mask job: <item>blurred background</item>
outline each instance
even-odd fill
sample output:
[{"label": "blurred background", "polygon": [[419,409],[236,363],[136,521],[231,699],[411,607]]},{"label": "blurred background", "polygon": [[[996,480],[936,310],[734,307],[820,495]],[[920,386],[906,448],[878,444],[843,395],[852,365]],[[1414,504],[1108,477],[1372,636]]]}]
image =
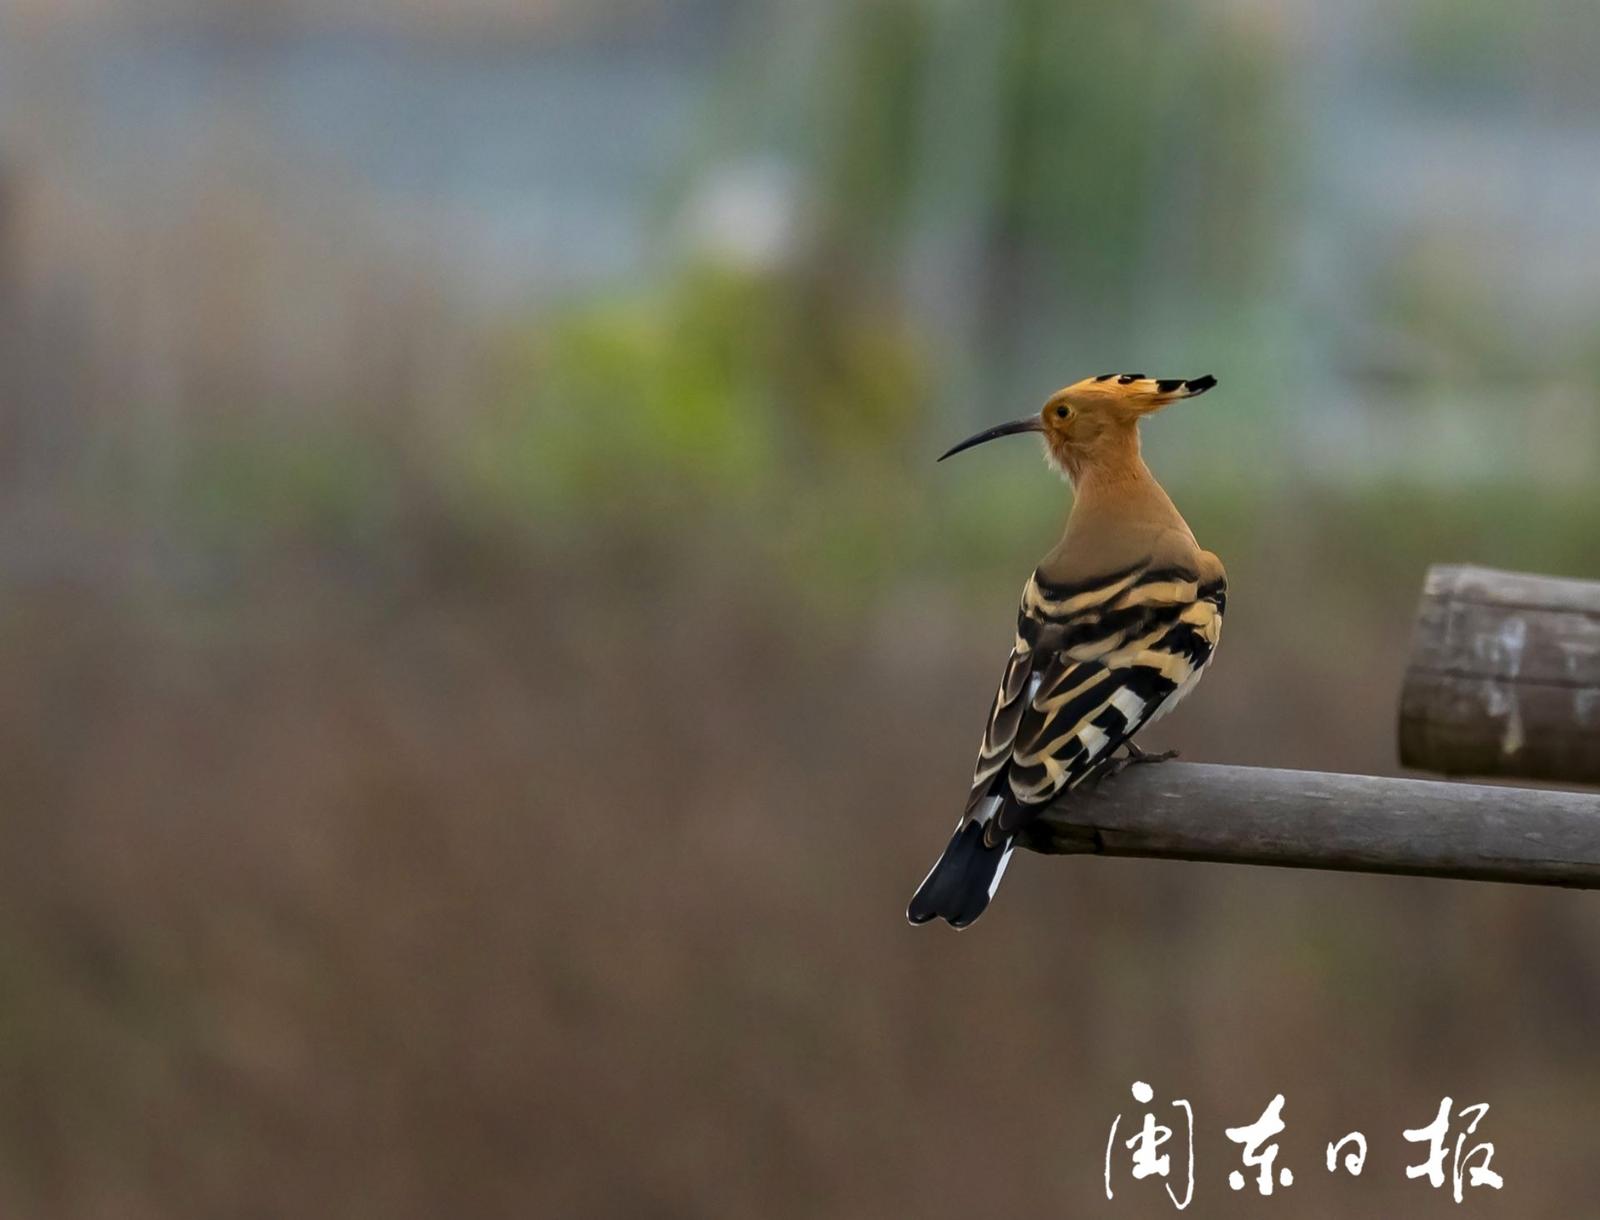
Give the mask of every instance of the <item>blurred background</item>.
[{"label": "blurred background", "polygon": [[[1021,441],[935,468],[943,447],[1087,374],[1218,375],[1220,390],[1147,426],[1146,455],[1231,578],[1227,639],[1200,692],[1153,736],[1196,760],[1394,774],[1396,697],[1422,572],[1438,560],[1600,578],[1600,13],[1589,0],[1123,0],[1115,5],[1027,0],[454,0],[0,0],[0,1214],[48,1217],[352,1216],[930,1217],[1168,1215],[1158,1181],[1101,1183],[1106,1133],[1138,1079],[1197,1110],[1197,1215],[1458,1215],[1452,1200],[1403,1174],[1443,1096],[1482,1103],[1505,1189],[1468,1196],[1474,1215],[1587,1216],[1600,1196],[1600,908],[1592,896],[1494,886],[1132,861],[1022,858],[975,929],[908,928],[901,911],[956,819],[1024,579],[1058,531],[1068,493]],[[1228,1127],[1253,1122],[1281,1091],[1295,1186],[1268,1201],[1228,1191]],[[1372,1144],[1361,1178],[1327,1175],[1324,1146],[1354,1129]]]}]

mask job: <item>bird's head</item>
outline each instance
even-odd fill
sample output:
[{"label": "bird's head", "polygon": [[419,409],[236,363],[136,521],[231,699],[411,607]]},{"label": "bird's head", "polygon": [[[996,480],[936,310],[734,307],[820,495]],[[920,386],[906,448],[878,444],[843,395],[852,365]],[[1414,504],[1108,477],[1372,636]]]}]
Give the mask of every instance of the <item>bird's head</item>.
[{"label": "bird's head", "polygon": [[1076,478],[1079,471],[1126,447],[1128,438],[1135,435],[1138,420],[1178,400],[1201,394],[1216,384],[1215,376],[1207,375],[1192,379],[1149,379],[1140,374],[1106,374],[1077,382],[1052,394],[1038,415],[992,427],[964,440],[943,454],[939,460],[1001,436],[1027,432],[1043,434],[1048,460],[1061,472]]}]

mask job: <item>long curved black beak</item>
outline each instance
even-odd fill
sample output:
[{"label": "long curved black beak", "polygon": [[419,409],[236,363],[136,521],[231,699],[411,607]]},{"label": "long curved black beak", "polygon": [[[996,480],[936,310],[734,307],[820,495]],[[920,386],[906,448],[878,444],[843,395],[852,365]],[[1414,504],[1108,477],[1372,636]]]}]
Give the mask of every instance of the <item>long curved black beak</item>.
[{"label": "long curved black beak", "polygon": [[1000,437],[1027,432],[1043,432],[1043,426],[1039,416],[1031,416],[1024,419],[1001,424],[982,431],[953,446],[936,460],[941,461],[962,451]]}]

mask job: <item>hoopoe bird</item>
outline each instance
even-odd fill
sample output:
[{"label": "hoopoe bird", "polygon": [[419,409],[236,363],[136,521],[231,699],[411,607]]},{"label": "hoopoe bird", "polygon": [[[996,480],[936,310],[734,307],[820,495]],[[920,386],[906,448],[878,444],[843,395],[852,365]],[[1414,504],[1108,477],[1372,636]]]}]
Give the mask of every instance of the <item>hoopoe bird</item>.
[{"label": "hoopoe bird", "polygon": [[1217,647],[1225,604],[1226,576],[1218,557],[1204,549],[1141,457],[1138,423],[1143,416],[1214,387],[1215,377],[1152,380],[1141,374],[1107,374],[1075,383],[1050,396],[1039,415],[993,427],[956,444],[940,460],[998,437],[1029,432],[1042,434],[1046,459],[1073,487],[1073,500],[1062,537],[1031,575],[1023,591],[1014,645],[985,728],[967,805],[952,838],[908,905],[907,918],[916,925],[940,916],[957,929],[981,916],[997,889],[1015,845],[1030,846],[1030,823],[1053,799],[1085,782],[1115,773],[1131,762],[1160,761],[1174,754],[1146,755],[1131,740],[1138,731],[1172,709],[1197,683]]}]

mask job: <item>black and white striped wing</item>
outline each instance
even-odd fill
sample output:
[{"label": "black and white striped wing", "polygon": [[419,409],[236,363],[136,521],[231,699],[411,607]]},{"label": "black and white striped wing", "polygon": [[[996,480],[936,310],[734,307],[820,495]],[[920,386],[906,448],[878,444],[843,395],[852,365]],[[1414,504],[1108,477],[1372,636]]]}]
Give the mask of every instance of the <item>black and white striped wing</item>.
[{"label": "black and white striped wing", "polygon": [[1056,796],[1086,779],[1143,726],[1167,712],[1194,686],[1218,642],[1226,587],[1221,577],[1202,585],[1195,573],[1143,564],[1100,579],[1091,586],[1051,586],[1035,574],[1024,591],[1016,642],[987,724],[966,814],[985,823],[985,841],[995,845],[1017,831]]}]

